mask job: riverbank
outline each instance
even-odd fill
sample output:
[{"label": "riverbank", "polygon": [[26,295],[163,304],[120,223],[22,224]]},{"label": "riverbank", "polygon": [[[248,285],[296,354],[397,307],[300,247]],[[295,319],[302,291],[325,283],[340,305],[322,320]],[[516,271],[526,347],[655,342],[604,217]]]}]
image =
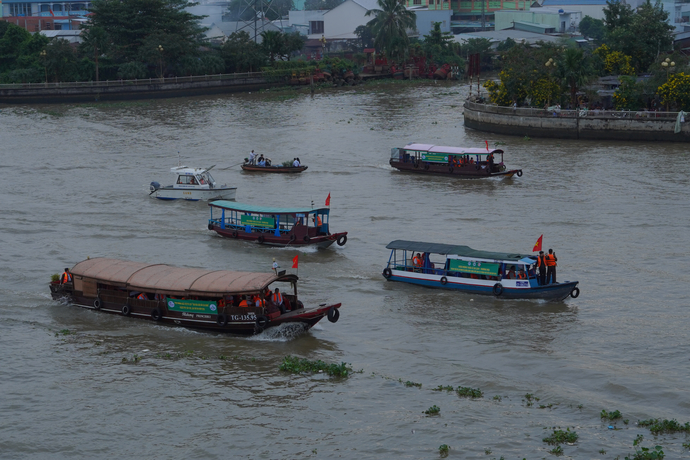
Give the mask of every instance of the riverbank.
[{"label": "riverbank", "polygon": [[589,111],[563,110],[556,112],[540,109],[503,107],[466,101],[464,105],[464,126],[486,132],[522,136],[570,139],[685,142],[690,142],[690,125],[681,122],[679,132],[675,132],[678,112]]}]

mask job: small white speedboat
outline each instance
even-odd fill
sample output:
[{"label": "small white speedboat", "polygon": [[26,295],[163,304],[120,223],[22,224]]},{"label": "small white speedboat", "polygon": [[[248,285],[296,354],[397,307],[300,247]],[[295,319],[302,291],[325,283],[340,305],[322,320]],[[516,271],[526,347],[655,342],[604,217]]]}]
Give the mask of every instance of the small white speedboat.
[{"label": "small white speedboat", "polygon": [[216,165],[206,168],[190,168],[186,166],[180,166],[171,168],[171,173],[175,174],[176,180],[174,184],[166,186],[162,186],[157,182],[150,182],[149,195],[162,200],[175,200],[180,199],[194,201],[205,200],[203,201],[220,200],[235,200],[236,192],[236,187],[230,187],[226,184],[220,185],[214,180],[209,171]]}]

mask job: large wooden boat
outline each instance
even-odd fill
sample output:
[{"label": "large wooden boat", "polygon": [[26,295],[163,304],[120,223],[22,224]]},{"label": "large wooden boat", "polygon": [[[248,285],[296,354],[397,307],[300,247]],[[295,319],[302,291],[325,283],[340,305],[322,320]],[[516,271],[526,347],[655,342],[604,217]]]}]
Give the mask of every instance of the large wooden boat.
[{"label": "large wooden boat", "polygon": [[224,201],[214,201],[209,204],[211,211],[211,217],[208,223],[208,229],[216,232],[222,236],[236,239],[254,241],[258,243],[277,246],[294,246],[315,245],[319,247],[327,247],[336,242],[341,247],[347,242],[347,232],[330,233],[329,219],[330,211],[329,207],[319,208],[280,208],[260,206]]},{"label": "large wooden boat", "polygon": [[227,185],[221,185],[216,182],[209,172],[213,167],[207,168],[192,168],[185,166],[171,167],[171,173],[175,175],[176,180],[172,185],[162,186],[157,182],[150,182],[149,195],[162,200],[175,200],[180,199],[192,201],[197,201],[202,200],[206,201],[222,199],[227,200],[234,200],[236,195],[236,187],[230,187]]},{"label": "large wooden boat", "polygon": [[[265,329],[288,323],[300,325],[306,330],[326,316],[333,323],[338,320],[341,303],[330,305],[323,304],[313,308],[305,308],[297,296],[297,285],[298,277],[292,274],[255,273],[218,270],[213,271],[194,268],[182,268],[159,264],[150,264],[105,258],[95,258],[80,262],[71,269],[72,281],[64,284],[50,283],[52,299],[63,299],[80,307],[167,324],[242,334],[253,334],[261,332]],[[269,291],[274,291],[278,286],[283,298],[283,305],[277,306],[266,296]],[[259,306],[239,307],[244,297],[259,299]]]},{"label": "large wooden boat", "polygon": [[309,167],[301,165],[297,167],[291,166],[288,167],[280,165],[262,166],[246,163],[241,165],[242,170],[250,172],[273,173],[283,174],[300,173],[304,171]]},{"label": "large wooden boat", "polygon": [[497,149],[465,148],[413,143],[401,148],[395,148],[391,149],[390,165],[398,170],[424,174],[445,175],[470,178],[476,178],[498,176],[511,177],[515,175],[519,177],[523,174],[521,169],[508,170],[503,161],[503,150]]},{"label": "large wooden boat", "polygon": [[383,272],[383,276],[390,281],[397,281],[444,289],[453,289],[471,293],[491,295],[502,298],[563,300],[569,296],[575,298],[579,296],[578,281],[568,281],[540,286],[536,272],[536,256],[522,254],[475,250],[465,246],[396,240],[386,246],[392,251],[387,265]]}]

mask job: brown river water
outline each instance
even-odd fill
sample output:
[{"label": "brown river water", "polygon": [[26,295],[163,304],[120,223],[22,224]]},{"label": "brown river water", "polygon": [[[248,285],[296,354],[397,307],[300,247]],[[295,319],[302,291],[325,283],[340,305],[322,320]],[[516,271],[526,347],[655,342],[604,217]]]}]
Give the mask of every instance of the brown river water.
[{"label": "brown river water", "polygon": [[[0,286],[0,458],[96,459],[103,458],[192,459],[376,458],[435,459],[442,444],[450,446],[449,458],[552,458],[544,438],[557,429],[577,431],[578,442],[563,446],[564,459],[622,458],[634,452],[633,439],[643,433],[645,446],[662,445],[667,459],[688,458],[685,434],[653,435],[635,422],[655,417],[690,422],[688,318],[690,198],[687,144],[601,142],[504,137],[464,129],[462,112],[467,86],[425,83],[384,84],[306,94],[274,92],[111,104],[0,108],[1,183],[0,239],[5,281]],[[324,321],[302,335],[279,329],[248,338],[175,328],[63,305],[49,299],[49,276],[86,258],[101,256],[203,268],[270,271],[273,256],[284,269],[298,253],[303,303],[343,302],[339,323]],[[380,275],[390,254],[385,245],[395,239],[464,244],[479,249],[529,253],[540,234],[559,257],[558,280],[580,280],[581,296],[561,302],[505,300],[388,282]],[[321,205],[331,193],[331,231],[349,231],[348,244],[327,249],[279,249],[223,239],[206,229],[209,207],[204,203],[158,201],[146,195],[149,181],[170,182],[179,154],[184,165],[211,166],[216,180],[238,186],[237,201],[278,206]],[[504,142],[506,165],[524,170],[523,178],[475,180],[414,176],[388,167],[390,149],[412,141],[457,146],[479,147]],[[300,175],[270,177],[242,172],[236,166],[252,148],[279,163],[297,156],[310,168]],[[358,372],[345,379],[283,373],[277,369],[286,355],[351,365]],[[441,384],[482,389],[484,398],[465,399],[452,392],[432,391]],[[616,424],[600,419],[602,409],[624,414]],[[424,415],[433,404],[440,408],[439,416]],[[530,406],[525,394],[540,398]]]}]

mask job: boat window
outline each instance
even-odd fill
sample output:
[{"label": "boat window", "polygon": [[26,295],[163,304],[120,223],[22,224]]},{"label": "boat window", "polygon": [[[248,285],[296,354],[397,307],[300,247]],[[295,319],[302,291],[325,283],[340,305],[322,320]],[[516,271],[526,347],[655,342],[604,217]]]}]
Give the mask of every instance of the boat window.
[{"label": "boat window", "polygon": [[[183,184],[187,185],[196,183],[196,181],[193,176],[179,175],[177,183],[179,184]],[[193,180],[194,182],[191,181]]]},{"label": "boat window", "polygon": [[210,173],[207,172],[202,175],[205,176],[208,183],[213,183],[215,182],[213,178]]},{"label": "boat window", "polygon": [[207,184],[207,182],[206,178],[203,174],[196,177],[198,178],[195,180],[199,181],[197,182],[202,185]]}]

